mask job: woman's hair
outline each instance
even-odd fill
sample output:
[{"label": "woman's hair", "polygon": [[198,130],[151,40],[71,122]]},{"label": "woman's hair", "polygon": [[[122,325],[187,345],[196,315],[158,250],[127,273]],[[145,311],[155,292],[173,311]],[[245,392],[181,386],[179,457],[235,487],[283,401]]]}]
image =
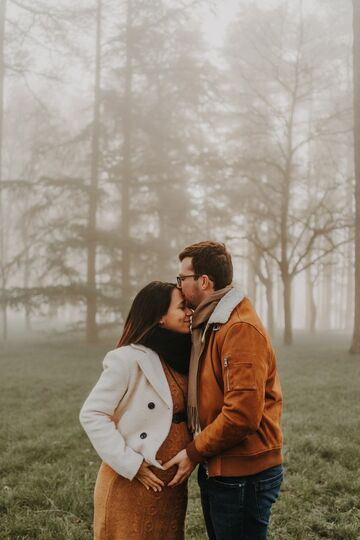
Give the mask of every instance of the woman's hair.
[{"label": "woman's hair", "polygon": [[153,328],[157,326],[162,316],[166,314],[170,306],[172,293],[176,286],[175,284],[171,283],[156,281],[151,282],[138,292],[132,304],[125,323],[122,335],[118,343],[118,347],[127,345],[134,343],[142,344],[146,336]]}]

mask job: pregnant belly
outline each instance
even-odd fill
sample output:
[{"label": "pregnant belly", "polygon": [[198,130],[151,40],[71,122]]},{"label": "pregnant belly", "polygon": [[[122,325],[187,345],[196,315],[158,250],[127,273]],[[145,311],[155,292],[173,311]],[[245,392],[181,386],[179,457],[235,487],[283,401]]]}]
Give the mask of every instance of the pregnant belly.
[{"label": "pregnant belly", "polygon": [[[192,439],[192,435],[189,431],[185,422],[182,422],[178,424],[172,424],[169,434],[159,449],[156,455],[156,459],[161,461],[163,464],[168,461],[187,446]],[[170,481],[173,478],[177,471],[177,466],[174,466],[166,471],[164,471],[155,467],[152,468],[153,472],[166,483]]]}]

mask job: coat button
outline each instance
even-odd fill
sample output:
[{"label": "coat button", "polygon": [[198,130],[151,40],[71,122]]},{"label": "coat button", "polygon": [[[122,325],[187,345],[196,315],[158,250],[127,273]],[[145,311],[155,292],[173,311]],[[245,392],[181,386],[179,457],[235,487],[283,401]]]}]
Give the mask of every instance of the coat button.
[{"label": "coat button", "polygon": [[147,433],[146,432],[142,432],[140,435],[141,440],[142,439],[145,439],[147,437]]},{"label": "coat button", "polygon": [[155,407],[155,403],[151,402],[149,403],[148,404],[148,408],[150,409],[154,409]]}]

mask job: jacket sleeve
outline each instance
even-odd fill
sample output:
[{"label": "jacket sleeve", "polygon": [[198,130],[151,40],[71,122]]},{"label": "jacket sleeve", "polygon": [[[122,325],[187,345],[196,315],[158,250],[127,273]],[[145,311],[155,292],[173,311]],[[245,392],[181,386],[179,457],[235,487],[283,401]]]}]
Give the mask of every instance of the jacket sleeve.
[{"label": "jacket sleeve", "polygon": [[[258,429],[263,413],[265,401],[265,389],[268,372],[268,347],[265,337],[251,324],[240,322],[231,326],[227,333],[219,354],[218,361],[221,362],[224,393],[223,405],[221,411],[211,424],[205,427],[194,440],[187,446],[186,450],[189,457],[193,462],[198,463],[218,454],[237,445],[243,440]],[[206,392],[206,388],[202,388],[200,392]]]},{"label": "jacket sleeve", "polygon": [[100,458],[119,474],[127,479],[132,480],[136,474],[143,460],[143,456],[127,446],[123,436],[119,432],[111,418],[128,387],[129,379],[129,368],[126,358],[119,358],[119,350],[108,352],[103,362],[103,371],[98,381],[85,402],[80,412],[80,422]]}]

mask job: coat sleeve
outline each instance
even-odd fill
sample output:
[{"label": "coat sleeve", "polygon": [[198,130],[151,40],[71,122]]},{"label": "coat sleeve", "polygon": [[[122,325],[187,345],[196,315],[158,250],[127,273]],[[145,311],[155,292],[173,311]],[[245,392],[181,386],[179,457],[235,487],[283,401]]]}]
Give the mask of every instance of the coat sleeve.
[{"label": "coat sleeve", "polygon": [[[186,448],[189,458],[196,463],[202,462],[208,457],[214,456],[237,445],[243,440],[258,429],[264,411],[266,382],[268,374],[268,347],[265,337],[251,324],[241,322],[235,324],[228,330],[219,354],[218,361],[221,362],[224,391],[224,397],[222,409],[214,421],[204,428],[195,439]],[[200,392],[206,392],[206,388],[201,388]]]},{"label": "coat sleeve", "polygon": [[103,371],[98,381],[85,402],[80,412],[80,422],[100,458],[119,474],[127,479],[132,480],[136,474],[143,460],[143,456],[127,446],[123,437],[116,427],[111,418],[128,387],[129,379],[129,368],[126,358],[119,358],[119,350],[108,352],[103,362]]}]

